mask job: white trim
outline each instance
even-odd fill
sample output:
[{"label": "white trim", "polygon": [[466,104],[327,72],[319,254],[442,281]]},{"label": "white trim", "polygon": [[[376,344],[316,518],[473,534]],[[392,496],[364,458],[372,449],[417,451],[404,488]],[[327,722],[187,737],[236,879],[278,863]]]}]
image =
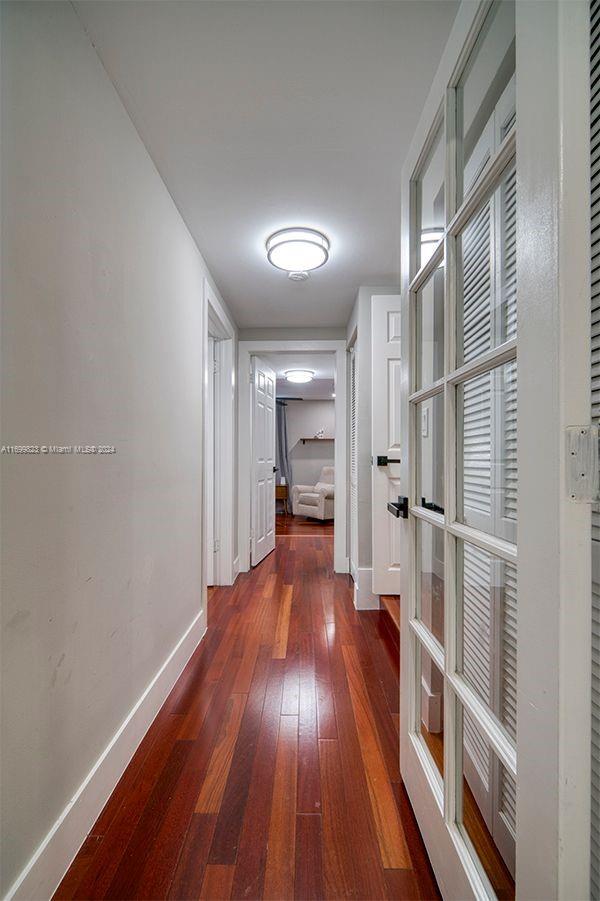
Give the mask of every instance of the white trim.
[{"label": "white trim", "polygon": [[376,610],[380,609],[380,596],[371,592],[372,582],[372,567],[357,567],[355,575],[353,572],[354,586],[354,605],[356,610]]},{"label": "white trim", "polygon": [[[234,435],[235,413],[235,328],[226,311],[220,302],[209,281],[204,279],[205,324],[204,331],[205,352],[204,357],[206,368],[208,336],[215,338],[215,357],[218,363],[218,372],[215,379],[214,463],[215,489],[214,507],[215,535],[219,542],[219,550],[214,555],[214,580],[216,585],[232,585],[237,575],[234,568],[235,516],[234,482],[235,478],[235,442]],[[205,371],[204,386],[204,401],[206,410],[206,392],[208,380]],[[203,603],[206,603],[206,587],[203,582]]]},{"label": "white trim", "polygon": [[194,651],[204,636],[203,615],[201,610],[193,620],[129,713],[18,877],[8,891],[5,899],[40,899],[52,896],[131,759]]},{"label": "white trim", "polygon": [[[589,3],[561,0],[550,3],[517,2],[517,108],[518,130],[517,281],[520,297],[528,300],[518,311],[519,358],[528,362],[527,371],[519,379],[517,424],[519,468],[518,539],[523,551],[519,557],[517,739],[518,755],[516,884],[520,898],[589,898],[590,802],[590,726],[591,508],[570,500],[566,486],[566,426],[590,423],[590,264],[589,75]],[[530,423],[541,423],[534,436]]]},{"label": "white trim", "polygon": [[239,393],[238,416],[238,521],[239,563],[241,573],[250,569],[250,520],[251,486],[250,466],[251,404],[250,364],[252,355],[288,352],[327,352],[335,354],[335,501],[334,554],[334,571],[340,573],[348,573],[347,530],[347,380],[346,340],[251,340],[238,342],[238,377]]}]

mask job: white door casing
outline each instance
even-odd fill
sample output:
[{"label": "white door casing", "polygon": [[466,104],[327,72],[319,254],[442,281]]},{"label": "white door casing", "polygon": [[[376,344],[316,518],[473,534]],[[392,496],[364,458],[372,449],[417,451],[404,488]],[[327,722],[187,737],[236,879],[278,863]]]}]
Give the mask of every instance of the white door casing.
[{"label": "white door casing", "polygon": [[276,440],[275,422],[276,408],[276,375],[273,369],[255,355],[252,359],[252,504],[251,563],[254,567],[275,548],[275,474]]},{"label": "white door casing", "polygon": [[204,450],[205,454],[204,505],[206,582],[207,586],[214,586],[215,580],[215,425],[215,339],[209,336],[207,344],[206,381],[205,432]]},{"label": "white door casing", "polygon": [[[400,393],[401,381],[401,295],[373,295],[371,306],[372,378],[372,515],[372,590],[374,594],[396,595],[400,594],[400,521],[388,512],[387,503],[397,501],[398,496],[402,494],[400,478],[400,461],[402,450],[400,417],[401,413]],[[377,465],[378,456],[388,457],[388,465]]]}]

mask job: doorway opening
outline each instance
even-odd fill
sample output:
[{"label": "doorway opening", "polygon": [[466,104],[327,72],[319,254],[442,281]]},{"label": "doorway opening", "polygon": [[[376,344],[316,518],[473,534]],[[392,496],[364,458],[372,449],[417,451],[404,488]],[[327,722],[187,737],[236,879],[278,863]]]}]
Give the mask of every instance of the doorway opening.
[{"label": "doorway opening", "polygon": [[333,535],[335,572],[348,573],[346,471],[346,364],[345,341],[311,341],[240,341],[240,379],[248,378],[248,402],[240,402],[240,486],[248,485],[247,491],[240,491],[240,549],[246,548],[244,562],[240,553],[240,570],[256,565],[274,549],[277,535]]}]

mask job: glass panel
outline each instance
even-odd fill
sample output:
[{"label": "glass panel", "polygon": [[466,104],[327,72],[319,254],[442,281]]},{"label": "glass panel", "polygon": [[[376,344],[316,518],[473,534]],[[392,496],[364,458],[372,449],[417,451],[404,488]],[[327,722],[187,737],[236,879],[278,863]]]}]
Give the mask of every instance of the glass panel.
[{"label": "glass panel", "polygon": [[513,361],[459,385],[457,391],[457,518],[468,525],[515,543],[517,534],[517,438],[516,425],[517,403],[517,363]]},{"label": "glass panel", "polygon": [[474,184],[491,155],[495,152],[508,128],[514,119],[515,27],[515,0],[502,0],[494,3],[487,17],[458,88],[458,104],[463,113],[459,117],[458,128],[463,144],[463,164],[462,169],[464,193]]},{"label": "glass panel", "polygon": [[504,177],[493,195],[463,230],[458,242],[458,266],[459,274],[457,347],[459,365],[471,361],[516,335],[516,172],[512,168]]},{"label": "glass panel", "polygon": [[418,686],[420,693],[416,709],[420,711],[419,724],[421,735],[439,772],[443,777],[444,737],[443,684],[443,675],[425,648],[421,644],[420,649],[420,678]]},{"label": "glass panel", "polygon": [[458,791],[457,820],[468,840],[472,854],[481,864],[498,898],[509,899],[515,896],[514,874],[515,858],[515,807],[516,789],[514,780],[509,772],[505,770],[472,716],[462,707],[463,734],[459,733],[459,746],[462,750],[462,766],[459,762],[462,791]]},{"label": "glass panel", "polygon": [[516,629],[517,615],[516,571],[514,564],[506,562],[471,544],[458,542],[458,557],[459,598],[463,598],[459,621],[459,628],[462,640],[458,655],[458,667],[465,679],[480,698],[498,718],[516,742],[517,633]]},{"label": "glass panel", "polygon": [[445,221],[444,189],[445,149],[443,138],[444,130],[440,127],[434,139],[432,147],[424,164],[422,175],[417,184],[418,205],[417,210],[417,233],[418,237],[417,258],[417,267],[420,268],[427,262],[440,239],[443,237]]},{"label": "glass panel", "polygon": [[418,563],[417,567],[418,579],[417,602],[418,617],[443,647],[444,643],[444,535],[443,530],[421,520],[417,520],[417,545]]},{"label": "glass panel", "polygon": [[444,407],[443,394],[436,394],[435,396],[416,405],[417,483],[417,503],[426,506],[430,509],[443,513],[444,495]]},{"label": "glass panel", "polygon": [[443,266],[440,266],[416,296],[416,333],[417,365],[415,390],[429,385],[444,375],[444,275]]}]

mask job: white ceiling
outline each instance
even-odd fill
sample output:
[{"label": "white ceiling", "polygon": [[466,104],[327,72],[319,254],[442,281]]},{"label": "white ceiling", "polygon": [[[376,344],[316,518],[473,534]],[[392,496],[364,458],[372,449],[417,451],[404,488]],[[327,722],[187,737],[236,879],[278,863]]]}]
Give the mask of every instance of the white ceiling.
[{"label": "white ceiling", "polygon": [[[277,380],[276,392],[279,398],[301,398],[306,400],[331,399],[335,388],[335,362],[333,353],[309,353],[283,352],[262,354],[261,358],[271,365],[276,372]],[[311,383],[297,384],[287,382],[285,372],[291,369],[306,369],[314,372],[315,376]]]},{"label": "white ceiling", "polygon": [[[458,6],[455,0],[286,0],[232,0],[113,2],[77,2],[76,9],[124,103],[207,262],[221,292],[241,328],[345,325],[360,284],[394,285],[399,278],[400,170]],[[331,240],[331,260],[305,283],[293,283],[265,261],[264,240],[273,230],[290,225],[314,226],[325,231]]]}]

